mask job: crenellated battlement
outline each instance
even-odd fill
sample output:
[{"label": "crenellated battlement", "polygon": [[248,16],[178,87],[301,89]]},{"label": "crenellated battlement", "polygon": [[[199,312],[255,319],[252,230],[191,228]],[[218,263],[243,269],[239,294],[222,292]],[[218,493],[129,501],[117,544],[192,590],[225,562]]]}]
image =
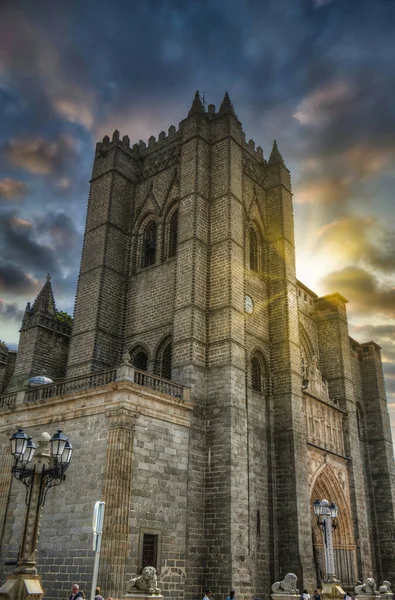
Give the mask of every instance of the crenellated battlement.
[{"label": "crenellated battlement", "polygon": [[180,134],[180,130],[173,125],[168,128],[167,136],[164,130],[158,134],[158,139],[153,135],[148,138],[147,142],[140,140],[131,146],[129,135],[124,135],[121,140],[119,130],[114,130],[111,140],[108,135],[104,136],[102,141],[96,144],[96,155],[105,153],[115,147],[117,147],[128,153],[134,158],[143,157],[159,149],[162,149],[165,145],[170,144],[177,140]]},{"label": "crenellated battlement", "polygon": [[255,141],[251,139],[247,142],[249,143],[246,142],[244,147],[248,152],[251,155],[257,160],[263,164],[267,164],[267,160],[264,157],[264,153],[262,147],[260,146],[255,147]]}]

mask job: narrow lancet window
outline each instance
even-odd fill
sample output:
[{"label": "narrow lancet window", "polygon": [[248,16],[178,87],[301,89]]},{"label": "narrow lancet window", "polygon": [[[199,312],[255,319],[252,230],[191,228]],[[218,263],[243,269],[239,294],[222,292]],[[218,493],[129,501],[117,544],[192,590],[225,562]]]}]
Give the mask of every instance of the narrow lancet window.
[{"label": "narrow lancet window", "polygon": [[147,267],[155,264],[156,252],[156,224],[154,221],[150,221],[147,225],[144,231],[143,235],[142,258],[142,267]]}]

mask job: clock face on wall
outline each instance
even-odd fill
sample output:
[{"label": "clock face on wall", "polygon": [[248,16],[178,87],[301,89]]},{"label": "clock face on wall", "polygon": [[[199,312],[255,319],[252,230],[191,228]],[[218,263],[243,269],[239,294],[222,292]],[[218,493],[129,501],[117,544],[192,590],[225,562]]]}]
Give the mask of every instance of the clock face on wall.
[{"label": "clock face on wall", "polygon": [[252,299],[250,296],[246,295],[245,298],[245,312],[248,314],[252,314],[254,309],[254,304]]}]

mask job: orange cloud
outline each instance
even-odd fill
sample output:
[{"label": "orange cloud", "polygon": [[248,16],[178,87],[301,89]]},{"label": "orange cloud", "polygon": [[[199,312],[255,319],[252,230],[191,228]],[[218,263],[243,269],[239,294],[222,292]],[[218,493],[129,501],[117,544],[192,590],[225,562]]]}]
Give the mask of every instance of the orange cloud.
[{"label": "orange cloud", "polygon": [[318,177],[301,183],[296,187],[294,199],[295,203],[302,204],[326,205],[339,203],[350,197],[352,193],[349,181],[333,178]]},{"label": "orange cloud", "polygon": [[303,125],[314,125],[326,119],[338,105],[348,101],[354,96],[354,90],[348,82],[340,80],[336,82],[322,87],[316,90],[302,100],[298,106],[293,116],[297,120]]},{"label": "orange cloud", "polygon": [[346,163],[349,169],[359,176],[371,176],[384,171],[390,163],[391,157],[393,154],[393,149],[380,148],[367,144],[360,144],[350,147],[349,149],[342,153],[341,157]]},{"label": "orange cloud", "polygon": [[11,179],[12,178],[5,178],[0,181],[0,200],[22,199],[26,194],[29,188],[24,182]]},{"label": "orange cloud", "polygon": [[22,139],[12,139],[3,149],[9,163],[14,166],[20,167],[34,174],[44,174],[46,175],[55,173],[62,165],[66,161],[75,153],[75,145],[73,140],[69,135],[61,134],[58,139],[51,142],[39,137],[24,140]]},{"label": "orange cloud", "polygon": [[349,301],[351,311],[358,314],[364,314],[364,316],[381,315],[391,319],[395,318],[395,288],[388,285],[383,285],[379,283],[376,277],[362,268],[349,266],[341,270],[329,274],[325,277],[321,279],[321,283],[326,293],[334,292],[338,292],[345,296]]},{"label": "orange cloud", "polygon": [[33,222],[17,217],[18,216],[14,216],[9,219],[9,223],[14,226],[18,228],[24,228],[31,229],[33,224],[31,223]]},{"label": "orange cloud", "polygon": [[54,93],[53,106],[60,116],[70,122],[80,123],[90,130],[94,123],[93,101],[85,94],[81,93],[82,97],[78,98],[73,97],[62,92],[60,95]]},{"label": "orange cloud", "polygon": [[357,264],[370,265],[384,272],[393,272],[395,268],[395,254],[393,250],[395,243],[395,233],[388,230],[373,217],[349,217],[326,224],[316,232],[321,244],[321,248],[326,253],[339,258],[343,264],[347,262]]}]

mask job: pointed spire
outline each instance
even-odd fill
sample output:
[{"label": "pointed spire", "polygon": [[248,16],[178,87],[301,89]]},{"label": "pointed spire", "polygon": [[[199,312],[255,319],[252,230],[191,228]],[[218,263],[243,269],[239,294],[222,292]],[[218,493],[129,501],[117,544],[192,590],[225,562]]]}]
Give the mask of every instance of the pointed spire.
[{"label": "pointed spire", "polygon": [[274,140],[273,146],[268,163],[269,165],[280,164],[285,165],[283,158],[280,152],[279,152],[276,140]]},{"label": "pointed spire", "polygon": [[37,312],[41,312],[53,315],[56,313],[56,309],[55,302],[52,290],[51,282],[51,278],[48,272],[46,277],[46,281],[44,285],[39,293],[36,298],[31,309],[33,313]]},{"label": "pointed spire", "polygon": [[205,112],[204,107],[199,94],[199,93],[198,89],[195,94],[193,102],[189,111],[188,116],[190,116],[193,114],[201,114]]},{"label": "pointed spire", "polygon": [[237,120],[237,116],[234,110],[234,108],[230,99],[228,92],[226,90],[223,100],[219,109],[219,115],[230,114],[236,118]]}]

